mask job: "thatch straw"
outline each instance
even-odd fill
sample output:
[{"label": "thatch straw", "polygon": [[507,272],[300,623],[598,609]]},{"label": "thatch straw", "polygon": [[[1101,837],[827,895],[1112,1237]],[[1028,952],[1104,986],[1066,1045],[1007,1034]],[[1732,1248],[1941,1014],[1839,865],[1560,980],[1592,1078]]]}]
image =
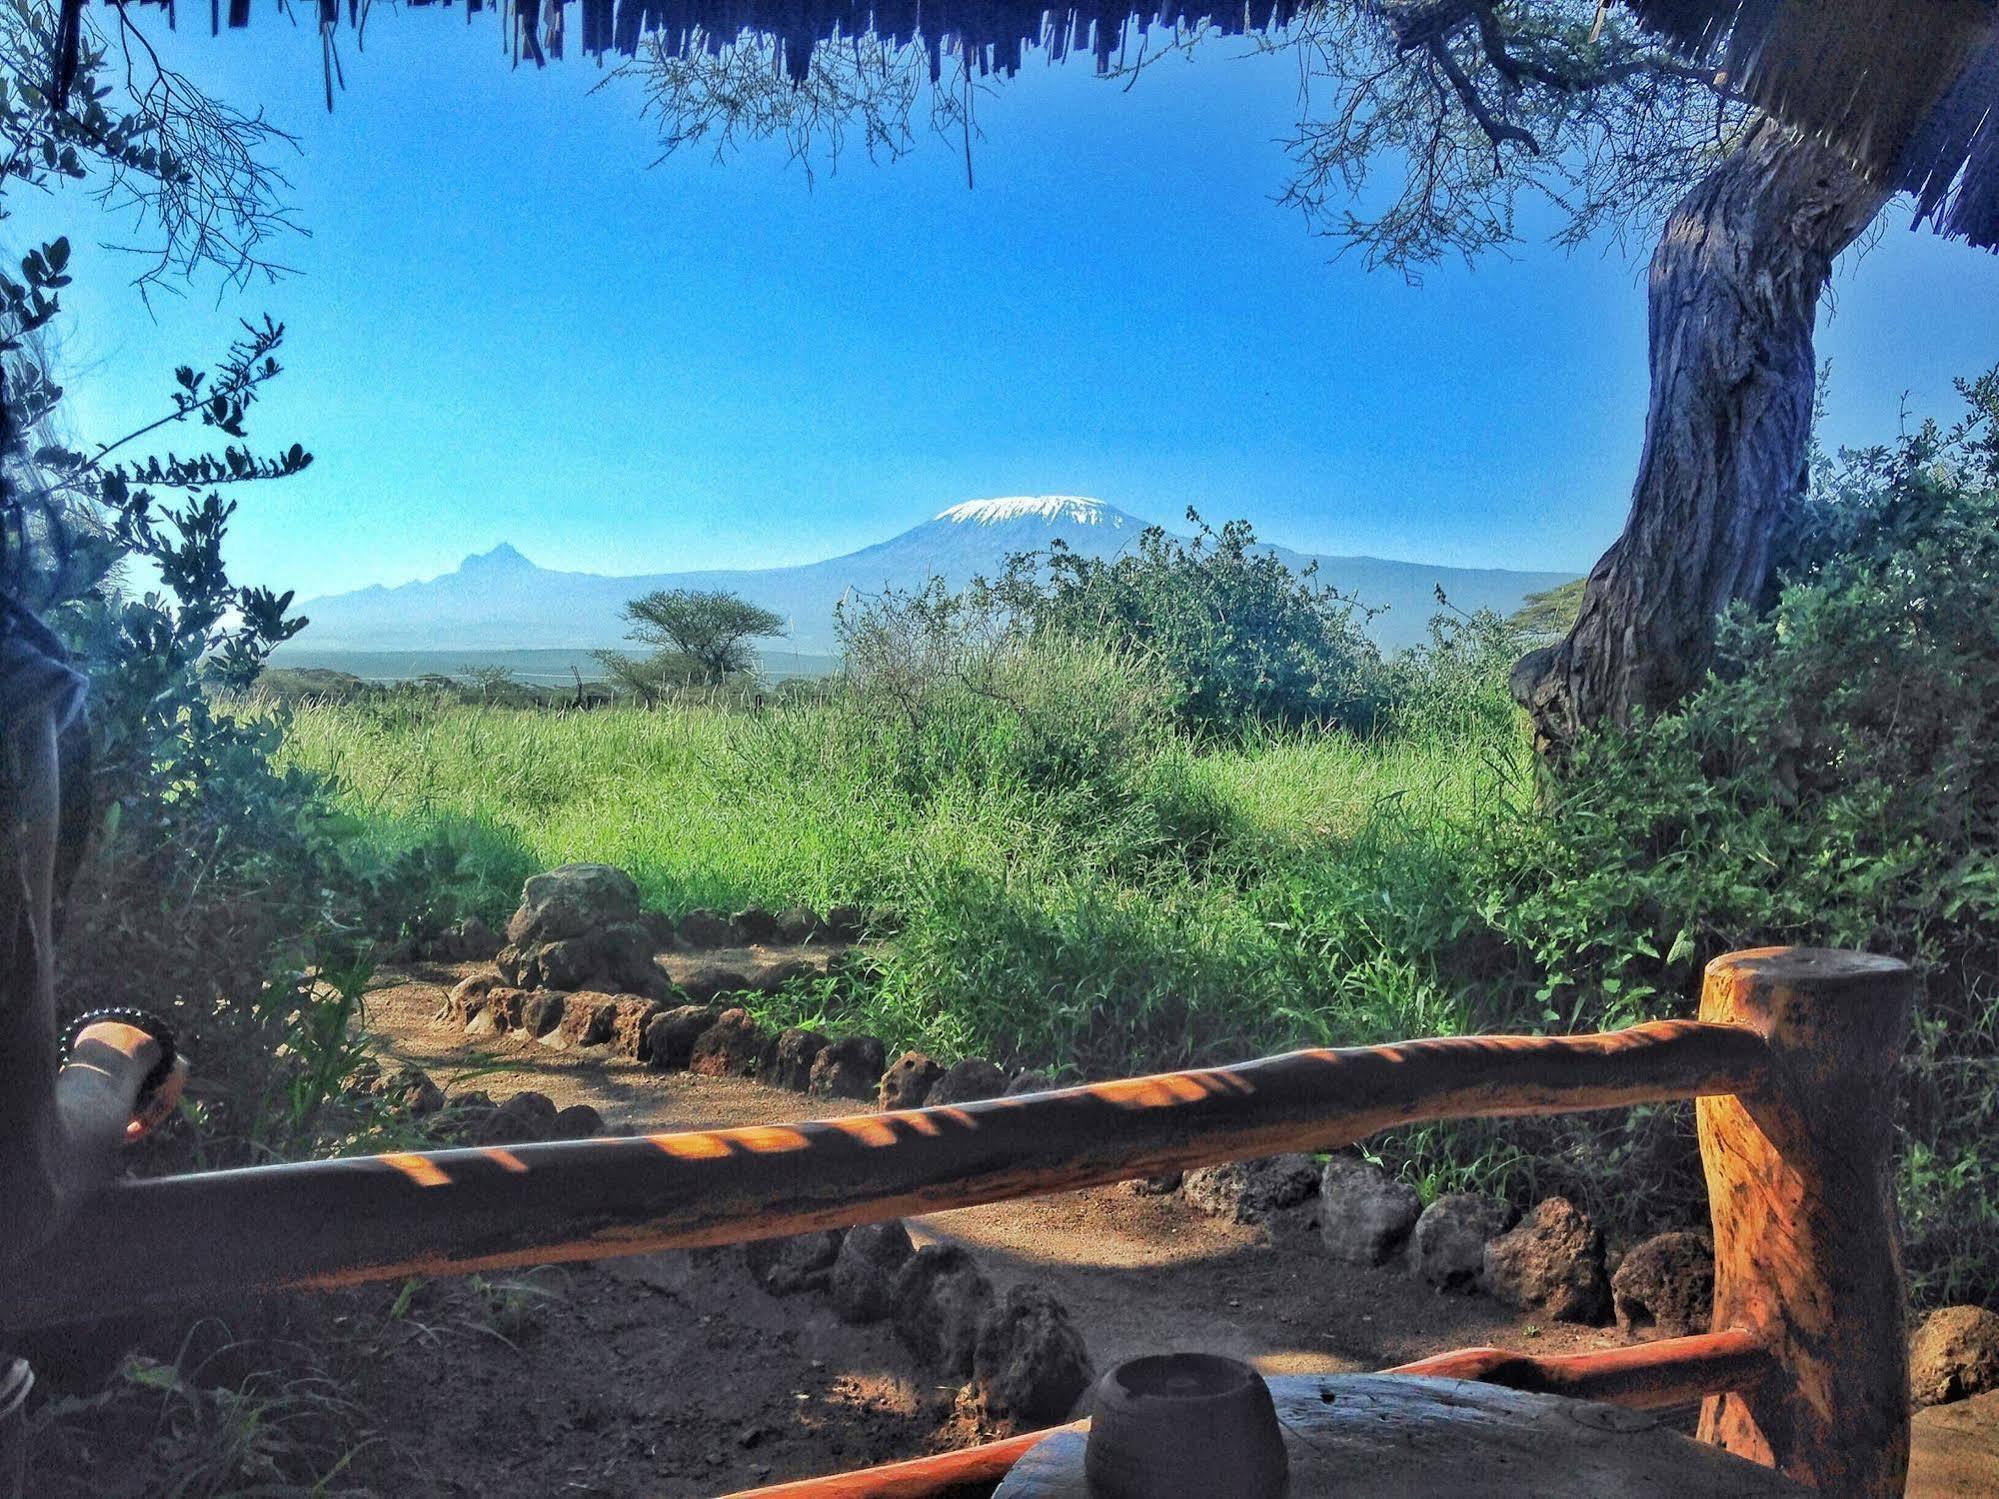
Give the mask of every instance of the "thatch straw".
[{"label": "thatch straw", "polygon": [[[1684,54],[1725,74],[1733,89],[1797,128],[1822,137],[1879,180],[1916,196],[1918,222],[1989,248],[1999,248],[1999,0],[1624,0],[1640,20]],[[1131,27],[1173,30],[1202,23],[1227,34],[1282,29],[1315,0],[1242,0],[1216,11],[1190,0],[1093,0],[1049,9],[1037,0],[596,0],[572,0],[581,6],[579,44],[587,54],[633,54],[648,36],[672,55],[719,50],[749,32],[773,39],[778,64],[795,82],[806,78],[815,46],[871,34],[896,46],[923,45],[935,81],[949,52],[978,72],[1012,74],[1032,46],[1057,59],[1086,50],[1107,70]],[[569,0],[500,0],[514,55],[538,62],[564,55]],[[65,0],[57,87],[73,73],[79,0]],[[328,41],[340,18],[340,0],[315,0]],[[228,0],[228,25],[247,25],[250,0]],[[358,26],[367,13],[361,0],[347,0],[348,24]],[[211,26],[221,25],[221,0],[210,0]],[[483,0],[466,0],[468,12],[483,9]],[[453,0],[408,0],[413,6]]]},{"label": "thatch straw", "polygon": [[1727,74],[1731,87],[1789,124],[1822,138],[1879,180],[1917,197],[1917,221],[1988,248],[1999,248],[1999,0],[1626,0],[1644,24],[1661,32],[1678,50]]}]

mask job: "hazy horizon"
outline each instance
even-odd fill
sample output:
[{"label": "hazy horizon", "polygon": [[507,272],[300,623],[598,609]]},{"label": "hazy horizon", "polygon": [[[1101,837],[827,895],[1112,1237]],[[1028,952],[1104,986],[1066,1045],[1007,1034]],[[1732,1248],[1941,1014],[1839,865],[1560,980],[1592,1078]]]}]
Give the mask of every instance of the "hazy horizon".
[{"label": "hazy horizon", "polygon": [[[501,553],[513,554],[538,570],[614,578],[641,577],[682,570],[668,565],[650,566],[642,556],[620,555],[617,567],[552,567],[507,537],[498,537],[488,546],[478,547],[436,572],[397,578],[382,578],[330,594],[300,595],[301,606],[320,598],[373,588],[390,589],[436,581],[461,571],[469,563],[488,560]],[[753,560],[690,571],[717,572],[764,572],[828,561],[866,551],[933,520],[941,520],[952,509],[979,502],[1011,497],[979,496],[912,519],[907,526],[843,552],[817,557],[767,562]],[[1157,525],[1172,534],[1190,536],[1195,528],[1182,516],[1171,520],[1133,513],[1121,506],[1109,507],[1142,527]],[[1258,533],[1260,542],[1296,550],[1283,535]],[[1428,558],[1377,558],[1370,554],[1352,554],[1355,558],[1425,564],[1434,561]],[[1217,527],[1239,517],[1202,514],[1203,523]],[[1520,567],[1491,569],[1497,571],[1564,572],[1559,568]],[[1075,496],[1088,503],[1104,504],[1092,496]]]}]

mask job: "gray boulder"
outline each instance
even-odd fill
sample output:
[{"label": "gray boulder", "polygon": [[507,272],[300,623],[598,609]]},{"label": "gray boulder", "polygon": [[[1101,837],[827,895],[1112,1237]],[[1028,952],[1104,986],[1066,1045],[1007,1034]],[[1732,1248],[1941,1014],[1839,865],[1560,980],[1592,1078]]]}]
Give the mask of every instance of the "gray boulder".
[{"label": "gray boulder", "polygon": [[1006,1092],[1006,1078],[1002,1070],[990,1061],[975,1058],[962,1060],[945,1070],[931,1087],[925,1101],[928,1107],[946,1106],[1000,1097]]},{"label": "gray boulder", "polygon": [[743,993],[752,987],[748,975],[738,968],[704,962],[682,969],[672,986],[690,1002],[707,1003],[723,996]]},{"label": "gray boulder", "polygon": [[473,1124],[469,1143],[482,1146],[543,1142],[553,1138],[559,1111],[547,1096],[535,1091],[524,1091],[513,1096]]},{"label": "gray boulder", "polygon": [[639,921],[639,890],[629,874],[610,865],[575,863],[531,877],[524,883],[521,904],[507,925],[506,940],[517,947],[582,936],[608,926]]},{"label": "gray boulder", "polygon": [[857,905],[837,905],[829,908],[821,925],[823,934],[835,941],[846,942],[858,941],[864,933],[866,924],[865,915]]},{"label": "gray boulder", "polygon": [[836,1230],[823,1230],[781,1238],[753,1241],[745,1246],[745,1260],[751,1274],[764,1289],[775,1295],[789,1295],[808,1290],[823,1290],[829,1287],[833,1268],[842,1246],[842,1234]]},{"label": "gray boulder", "polygon": [[784,1029],[776,1038],[763,1079],[775,1086],[803,1092],[809,1087],[813,1062],[828,1043],[826,1037],[818,1031],[797,1027]]},{"label": "gray boulder", "polygon": [[926,1365],[959,1378],[971,1376],[979,1330],[995,1300],[993,1285],[966,1250],[950,1245],[927,1245],[916,1251],[897,1273],[891,1289],[893,1323],[899,1339]]},{"label": "gray boulder", "polygon": [[1448,1194],[1438,1198],[1421,1214],[1410,1235],[1406,1261],[1411,1274],[1440,1290],[1473,1291],[1483,1271],[1485,1244],[1509,1227],[1516,1217],[1510,1205],[1498,1199],[1472,1194]]},{"label": "gray boulder", "polygon": [[746,976],[746,987],[759,994],[775,994],[799,979],[817,979],[820,971],[810,963],[796,958],[762,961],[751,966]]},{"label": "gray boulder", "polygon": [[774,920],[775,938],[778,942],[788,945],[797,945],[809,942],[820,930],[819,918],[807,907],[795,905],[783,909],[776,913]]},{"label": "gray boulder", "polygon": [[558,1111],[548,1124],[546,1138],[554,1140],[587,1139],[604,1133],[605,1124],[598,1110],[587,1104],[574,1104]]},{"label": "gray boulder", "polygon": [[677,933],[680,940],[690,948],[699,950],[725,947],[733,944],[734,934],[729,919],[712,910],[698,908],[684,914],[677,924]]},{"label": "gray boulder", "polygon": [[1338,1154],[1329,1159],[1321,1176],[1320,1228],[1322,1244],[1331,1257],[1347,1263],[1373,1266],[1385,1264],[1403,1250],[1421,1212],[1420,1197],[1411,1187],[1357,1156]]},{"label": "gray boulder", "polygon": [[811,1065],[808,1092],[812,1097],[868,1100],[875,1098],[885,1061],[885,1046],[877,1037],[855,1036],[831,1042],[821,1050]]},{"label": "gray boulder", "polygon": [[696,1041],[716,1022],[720,1012],[713,1006],[689,1004],[668,1009],[655,1016],[647,1023],[644,1034],[647,1064],[658,1070],[684,1070],[690,1062]]},{"label": "gray boulder", "polygon": [[843,1320],[858,1324],[877,1322],[888,1317],[893,1307],[894,1278],[916,1251],[903,1224],[897,1219],[883,1223],[860,1225],[848,1230],[831,1271],[831,1293],[835,1310]]}]

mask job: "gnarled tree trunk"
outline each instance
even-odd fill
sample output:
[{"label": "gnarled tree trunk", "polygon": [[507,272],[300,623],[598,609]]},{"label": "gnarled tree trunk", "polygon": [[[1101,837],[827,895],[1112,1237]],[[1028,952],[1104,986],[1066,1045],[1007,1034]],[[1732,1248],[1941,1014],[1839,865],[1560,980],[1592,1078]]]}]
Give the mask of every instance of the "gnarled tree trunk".
[{"label": "gnarled tree trunk", "polygon": [[1681,202],[1667,221],[1649,275],[1651,400],[1643,452],[1627,527],[1588,578],[1579,618],[1566,639],[1523,657],[1512,673],[1512,691],[1534,719],[1539,747],[1558,758],[1581,730],[1601,722],[1628,723],[1633,710],[1667,708],[1704,677],[1712,658],[1717,614],[1735,599],[1755,599],[1766,586],[1774,534],[1804,488],[1815,391],[1814,325],[1818,301],[1835,257],[1865,229],[1889,196],[1828,147],[1766,119]]}]

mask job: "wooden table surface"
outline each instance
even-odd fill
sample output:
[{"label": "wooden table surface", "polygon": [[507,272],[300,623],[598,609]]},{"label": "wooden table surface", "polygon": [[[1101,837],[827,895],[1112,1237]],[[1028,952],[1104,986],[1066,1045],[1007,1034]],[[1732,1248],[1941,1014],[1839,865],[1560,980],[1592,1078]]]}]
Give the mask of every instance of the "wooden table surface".
[{"label": "wooden table surface", "polygon": [[[1275,1376],[1267,1379],[1286,1435],[1290,1467],[1289,1499],[1480,1499],[1526,1495],[1536,1499],[1793,1499],[1813,1492],[1774,1472],[1678,1434],[1650,1416],[1618,1407],[1517,1391],[1468,1381],[1375,1375]],[[1083,1435],[1056,1432],[1029,1452],[998,1489],[993,1499],[1088,1499]],[[1231,1496],[1162,1495],[1160,1499],[1235,1499]]]}]

